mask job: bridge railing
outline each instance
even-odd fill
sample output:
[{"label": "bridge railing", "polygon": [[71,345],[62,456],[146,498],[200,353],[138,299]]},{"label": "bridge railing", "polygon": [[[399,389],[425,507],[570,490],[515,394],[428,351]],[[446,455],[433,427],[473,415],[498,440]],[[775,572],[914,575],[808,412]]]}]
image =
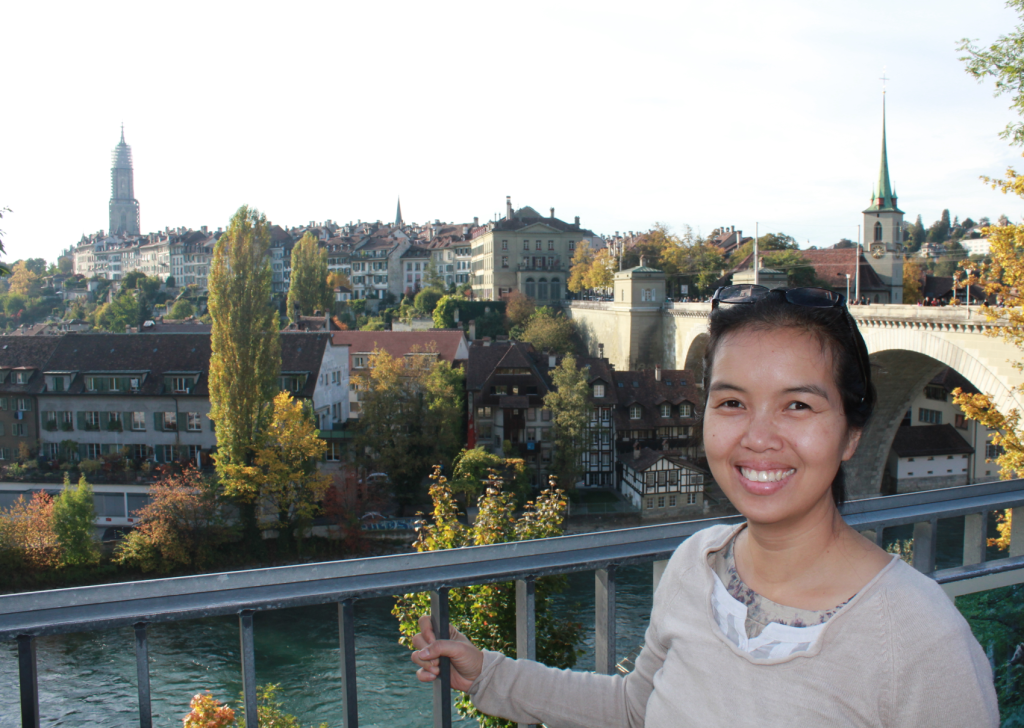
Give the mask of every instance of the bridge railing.
[{"label": "bridge railing", "polygon": [[[616,668],[616,568],[622,565],[653,562],[656,583],[670,554],[689,536],[710,525],[739,523],[740,516],[657,525],[499,545],[105,585],[0,596],[0,639],[17,640],[22,726],[36,728],[40,723],[35,642],[41,636],[134,626],[140,727],[151,728],[147,625],[219,615],[238,615],[246,728],[256,728],[256,682],[252,615],[257,611],[326,603],[337,603],[340,632],[339,654],[345,727],[358,726],[358,698],[356,689],[355,604],[360,598],[430,591],[435,630],[448,632],[448,591],[459,586],[500,581],[516,581],[517,657],[536,657],[534,588],[537,577],[579,571],[595,571],[595,654],[597,672],[611,675]],[[882,542],[886,528],[908,524],[914,525],[914,566],[933,577],[953,596],[1024,582],[1024,481],[1016,480],[855,501],[847,506],[844,516],[850,525]],[[934,571],[938,521],[960,516],[966,519],[963,566]],[[1021,507],[1021,516],[1013,521],[1009,557],[985,561],[985,527],[990,511]],[[449,665],[444,664],[434,687],[434,727],[448,728],[452,718]]]}]

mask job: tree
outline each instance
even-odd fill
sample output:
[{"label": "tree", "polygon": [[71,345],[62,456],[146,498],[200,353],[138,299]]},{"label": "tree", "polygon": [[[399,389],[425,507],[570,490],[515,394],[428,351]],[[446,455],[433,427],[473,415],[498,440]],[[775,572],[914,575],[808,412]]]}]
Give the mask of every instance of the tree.
[{"label": "tree", "polygon": [[280,392],[274,399],[270,422],[255,451],[252,465],[227,465],[224,472],[232,481],[245,484],[247,499],[258,500],[265,514],[273,516],[273,520],[262,520],[260,526],[265,529],[279,529],[279,544],[293,540],[300,555],[305,530],[310,526],[319,506],[332,482],[328,475],[319,471],[317,465],[326,450],[326,442],[320,438],[309,403],[294,399],[289,392]]},{"label": "tree", "polygon": [[586,240],[581,240],[577,246],[571,261],[570,275],[569,280],[567,285],[569,290],[575,293],[585,290],[587,287],[586,281],[592,264],[594,259],[594,255],[590,248],[590,243]]},{"label": "tree", "polygon": [[10,278],[10,292],[30,297],[38,296],[40,284],[40,274],[31,270],[26,261],[18,261],[13,266]]},{"label": "tree", "polygon": [[590,289],[607,289],[612,287],[614,282],[613,276],[617,266],[617,262],[610,249],[606,247],[599,250],[595,256],[586,276],[586,287]]},{"label": "tree", "polygon": [[523,333],[523,341],[531,343],[538,350],[549,351],[561,354],[566,354],[574,349],[573,337],[575,333],[575,326],[572,320],[566,317],[560,312],[556,313],[548,307],[541,307],[536,311],[527,324]]},{"label": "tree", "polygon": [[[797,250],[799,246],[795,239],[790,236],[780,232],[781,233],[768,233],[758,236],[758,254],[763,254],[768,251],[779,250]],[[737,248],[730,255],[730,261],[735,264],[744,259],[753,252],[754,241],[750,240]]]},{"label": "tree", "polygon": [[552,373],[554,389],[544,397],[545,407],[551,411],[553,416],[555,444],[553,455],[553,465],[561,483],[573,487],[583,474],[582,455],[586,448],[585,436],[591,408],[586,371],[578,368],[575,358],[571,354],[565,356]]},{"label": "tree", "polygon": [[127,289],[137,289],[143,293],[148,298],[153,298],[160,288],[160,280],[155,277],[148,277],[143,273],[139,271],[131,271],[122,278],[121,285],[122,290]]},{"label": "tree", "polygon": [[536,310],[536,305],[533,299],[528,297],[520,291],[516,290],[507,295],[505,313],[508,320],[508,325],[510,329],[513,327],[521,327],[525,325]]},{"label": "tree", "polygon": [[905,260],[903,267],[903,303],[912,305],[917,303],[922,300],[922,282],[924,279],[924,272],[918,264],[909,260]]},{"label": "tree", "polygon": [[[1024,55],[1024,25],[1018,25],[1012,33],[1001,36],[986,49],[976,46],[972,40],[967,38],[962,39],[957,49],[963,53],[959,59],[965,63],[967,73],[980,82],[990,77],[995,79],[995,96],[1010,94],[1012,98],[1011,108],[1019,115],[1024,115]],[[1019,121],[1011,121],[1001,134],[1001,138],[1008,139],[1012,145],[1024,146],[1024,125]],[[1006,6],[1015,9],[1024,18],[1024,0],[1007,0]]]},{"label": "tree", "polygon": [[100,559],[99,545],[93,537],[95,517],[92,488],[82,473],[77,485],[71,485],[68,472],[65,472],[64,489],[53,501],[53,529],[61,546],[62,554],[62,562],[66,565],[90,565],[98,563]]},{"label": "tree", "polygon": [[[814,287],[821,283],[817,278],[815,270],[809,261],[797,250],[791,249],[773,251],[763,256],[763,267],[784,271],[787,273],[787,284],[792,287]],[[827,287],[833,287],[835,282],[827,282]]]},{"label": "tree", "polygon": [[281,361],[277,314],[271,305],[270,228],[264,215],[243,205],[232,219],[226,231],[216,243],[210,268],[208,309],[212,320],[211,353],[209,375],[210,419],[216,422],[218,447],[215,459],[226,494],[238,494],[244,506],[242,513],[248,536],[258,548],[254,503],[246,484],[223,478],[224,466],[251,464],[262,433],[272,411],[271,402],[278,390],[278,377]]},{"label": "tree", "polygon": [[332,308],[333,292],[328,283],[327,254],[325,250],[321,250],[316,237],[307,231],[294,247],[291,254],[291,273],[287,298],[287,312],[292,322],[296,322],[299,315],[313,315],[315,311],[327,312]]},{"label": "tree", "polygon": [[[8,276],[11,272],[10,268],[5,264],[0,264],[0,276]],[[0,254],[6,254],[3,241],[4,230],[0,230]],[[2,219],[5,212],[11,212],[10,208],[6,207],[2,207],[0,210],[0,219]]]},{"label": "tree", "polygon": [[434,289],[439,292],[443,292],[445,287],[444,277],[441,272],[432,255],[424,267],[424,271],[422,279],[422,285],[424,289]]},{"label": "tree", "polygon": [[97,308],[95,315],[95,325],[99,328],[116,333],[125,333],[128,327],[137,327],[150,317],[151,310],[144,298],[136,289],[124,289],[111,303]]},{"label": "tree", "polygon": [[925,228],[924,228],[921,215],[918,215],[915,223],[911,228],[911,234],[912,250],[918,250],[923,243],[925,242],[927,235]]},{"label": "tree", "polygon": [[[430,490],[433,507],[429,522],[419,530],[415,547],[419,552],[444,550],[469,546],[523,541],[563,535],[562,524],[567,504],[561,490],[546,490],[517,517],[514,495],[505,489],[503,481],[495,474],[490,478],[486,492],[478,501],[479,513],[473,525],[467,526],[460,522],[457,502],[445,478],[435,469]],[[449,593],[449,619],[451,625],[465,635],[478,647],[515,655],[516,598],[514,582],[499,582],[452,589]],[[540,577],[536,582],[535,603],[537,659],[547,665],[560,668],[573,668],[583,634],[582,625],[573,621],[556,619],[551,610],[551,595],[564,589],[565,577]],[[392,614],[400,621],[401,643],[412,649],[411,638],[418,632],[417,619],[431,608],[429,593],[398,596]],[[481,726],[514,728],[515,724],[477,712],[469,696],[460,693],[456,704],[460,715],[474,716]]]},{"label": "tree", "polygon": [[531,488],[530,475],[525,460],[518,458],[506,458],[490,453],[481,445],[473,449],[463,450],[454,463],[451,485],[453,492],[465,494],[469,502],[474,502],[484,493],[492,472],[497,473],[508,485],[508,489],[513,492],[524,502]]},{"label": "tree", "polygon": [[455,315],[458,309],[458,301],[462,299],[456,296],[446,295],[438,300],[433,311],[433,317],[434,327],[440,329],[452,329],[456,327]]},{"label": "tree", "polygon": [[448,362],[433,359],[430,352],[417,352],[411,357],[393,358],[386,351],[376,350],[370,356],[370,380],[363,398],[355,444],[359,464],[370,471],[387,473],[394,495],[402,506],[419,502],[424,475],[436,463],[449,468],[464,441],[462,434],[464,370],[452,368]]},{"label": "tree", "polygon": [[950,214],[948,209],[944,209],[939,220],[934,223],[928,228],[927,239],[930,242],[945,242],[949,237],[951,227],[950,220]]},{"label": "tree", "polygon": [[54,568],[60,563],[61,552],[60,544],[53,526],[53,498],[43,491],[36,491],[28,502],[21,494],[7,510],[0,510],[0,565],[6,574],[16,570],[41,571]]},{"label": "tree", "polygon": [[139,525],[115,548],[114,561],[122,565],[140,568],[144,571],[168,571],[178,568],[200,569],[212,563],[217,546],[231,539],[232,533],[222,514],[225,505],[216,486],[202,477],[193,466],[189,465],[179,475],[168,474],[149,487],[150,502],[134,513]]},{"label": "tree", "polygon": [[179,320],[191,318],[195,314],[195,310],[192,304],[187,299],[179,299],[174,304],[169,314],[171,319]]},{"label": "tree", "polygon": [[335,271],[328,274],[328,286],[332,293],[337,287],[345,287],[351,289],[351,282],[347,275],[339,271]]},{"label": "tree", "polygon": [[415,297],[415,309],[424,314],[432,314],[436,307],[438,302],[442,297],[440,290],[436,288],[428,288],[419,292]]}]

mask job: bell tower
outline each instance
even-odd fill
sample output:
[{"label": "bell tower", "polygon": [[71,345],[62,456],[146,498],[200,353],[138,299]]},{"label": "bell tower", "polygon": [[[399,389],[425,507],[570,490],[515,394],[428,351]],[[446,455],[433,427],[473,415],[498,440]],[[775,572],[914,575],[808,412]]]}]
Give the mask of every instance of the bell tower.
[{"label": "bell tower", "polygon": [[131,148],[125,141],[122,123],[120,142],[112,152],[111,183],[111,198],[109,204],[109,234],[114,235],[126,236],[140,234],[140,225],[139,204],[134,195],[133,170]]},{"label": "bell tower", "polygon": [[867,261],[890,290],[890,300],[881,303],[902,303],[903,261],[903,211],[897,207],[897,196],[890,182],[887,155],[885,113],[885,92],[883,89],[883,126],[881,160],[878,184],[872,194],[871,205],[863,211],[863,244]]}]

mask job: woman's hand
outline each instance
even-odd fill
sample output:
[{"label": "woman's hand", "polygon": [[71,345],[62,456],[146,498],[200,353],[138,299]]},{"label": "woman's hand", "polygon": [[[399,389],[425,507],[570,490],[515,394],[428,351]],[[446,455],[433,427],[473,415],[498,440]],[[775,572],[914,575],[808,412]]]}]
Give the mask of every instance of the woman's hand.
[{"label": "woman's hand", "polygon": [[435,638],[432,622],[429,615],[422,615],[417,622],[421,631],[412,638],[413,646],[418,649],[411,654],[412,661],[419,666],[416,677],[423,682],[432,682],[440,675],[439,658],[443,656],[451,659],[451,686],[463,692],[467,692],[482,670],[483,652],[477,648],[462,634],[453,627],[449,627],[449,640],[439,640]]}]

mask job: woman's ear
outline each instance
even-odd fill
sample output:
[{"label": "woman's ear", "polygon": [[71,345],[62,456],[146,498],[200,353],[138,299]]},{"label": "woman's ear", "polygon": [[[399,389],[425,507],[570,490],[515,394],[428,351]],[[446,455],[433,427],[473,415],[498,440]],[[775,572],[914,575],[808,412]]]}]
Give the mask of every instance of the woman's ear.
[{"label": "woman's ear", "polygon": [[842,461],[847,461],[852,458],[856,451],[863,431],[861,428],[849,428],[847,438],[848,436],[848,441],[843,453]]}]

